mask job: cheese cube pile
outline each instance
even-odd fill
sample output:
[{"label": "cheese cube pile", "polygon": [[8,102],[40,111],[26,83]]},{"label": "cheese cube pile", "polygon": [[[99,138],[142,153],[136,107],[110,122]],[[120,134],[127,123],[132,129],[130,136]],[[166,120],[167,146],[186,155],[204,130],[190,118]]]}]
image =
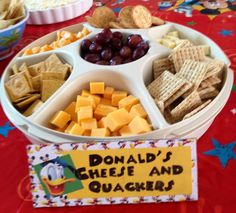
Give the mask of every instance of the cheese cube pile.
[{"label": "cheese cube pile", "polygon": [[50,122],[54,127],[55,130],[69,134],[84,136],[102,137],[123,136],[130,136],[148,132],[152,130],[151,126],[148,122],[147,117],[147,113],[139,102],[139,99],[131,95],[129,95],[127,91],[119,91],[109,86],[105,86],[105,82],[90,82],[89,86],[90,90],[82,90],[81,94],[77,96],[77,100],[72,102],[63,110],[59,111],[51,118]]}]

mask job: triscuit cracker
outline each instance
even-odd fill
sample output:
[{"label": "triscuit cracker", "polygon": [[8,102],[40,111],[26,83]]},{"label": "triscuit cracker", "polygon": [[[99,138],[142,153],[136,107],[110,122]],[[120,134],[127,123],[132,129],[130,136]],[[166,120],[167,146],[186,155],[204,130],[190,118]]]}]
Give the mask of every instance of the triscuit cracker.
[{"label": "triscuit cracker", "polygon": [[38,99],[32,103],[26,110],[23,114],[24,116],[28,116],[32,115],[36,110],[37,112],[37,109],[44,103],[39,99]]},{"label": "triscuit cracker", "polygon": [[40,98],[40,94],[32,94],[31,96],[24,100],[20,102],[15,104],[19,109],[24,109],[31,104],[31,103]]},{"label": "triscuit cracker", "polygon": [[152,23],[154,25],[161,25],[165,24],[165,21],[158,17],[154,16],[151,17]]},{"label": "triscuit cracker", "polygon": [[220,77],[220,74],[224,67],[224,62],[221,61],[216,59],[214,59],[206,62],[208,62],[208,67],[207,72],[204,78],[204,80],[214,75],[219,75]]},{"label": "triscuit cracker", "polygon": [[19,74],[15,74],[10,80],[5,83],[5,86],[12,101],[16,100],[17,99],[22,97],[31,92],[31,88],[26,77],[24,73],[17,73]]},{"label": "triscuit cracker", "polygon": [[153,61],[153,73],[154,79],[155,79],[161,75],[165,70],[167,70],[173,73],[175,72],[174,70],[174,66],[172,62],[167,58],[163,58],[161,59],[157,59]]},{"label": "triscuit cracker", "polygon": [[181,79],[177,77],[168,71],[164,71],[161,75],[150,84],[149,84],[147,88],[148,88],[150,94],[159,101],[165,102],[167,100],[183,86],[186,82],[184,79]]},{"label": "triscuit cracker", "polygon": [[115,21],[116,21],[116,16],[112,9],[109,8],[105,6],[101,6],[103,7],[99,7],[95,9],[92,15],[92,18],[97,21],[96,22],[99,26],[100,28],[104,28],[109,27],[109,23]]},{"label": "triscuit cracker", "polygon": [[141,5],[137,5],[132,8],[132,18],[135,24],[140,28],[149,28],[152,24],[152,17],[150,11],[145,7]]},{"label": "triscuit cracker", "polygon": [[162,101],[157,100],[159,99],[154,99],[155,102],[162,114],[164,113],[165,105],[164,107],[164,102]]},{"label": "triscuit cracker", "polygon": [[210,77],[202,81],[199,87],[202,88],[204,88],[216,85],[220,83],[221,83],[221,79],[216,76],[210,76]]},{"label": "triscuit cracker", "polygon": [[182,87],[167,100],[164,104],[164,108],[165,108],[167,107],[180,97],[192,87],[192,84],[190,83],[185,83]]},{"label": "triscuit cracker", "polygon": [[208,87],[206,88],[205,88],[199,91],[198,92],[201,99],[205,99],[212,98],[216,97],[219,93],[219,91],[214,87]]},{"label": "triscuit cracker", "polygon": [[180,78],[183,78],[189,82],[192,83],[193,86],[192,91],[197,89],[202,81],[207,71],[207,64],[204,62],[200,62],[192,60],[185,60],[179,71],[179,72],[176,73],[176,76]]},{"label": "triscuit cracker", "polygon": [[202,104],[189,113],[184,116],[183,119],[184,120],[188,118],[189,118],[197,113],[207,106],[212,100],[210,100],[210,99],[206,101]]},{"label": "triscuit cracker", "polygon": [[85,16],[86,19],[88,23],[92,26],[96,28],[100,28],[99,24],[97,23],[95,19],[89,16]]},{"label": "triscuit cracker", "polygon": [[172,55],[172,59],[177,73],[179,71],[185,60],[189,59],[192,60],[199,61],[203,61],[205,58],[204,50],[200,47],[196,46],[192,46],[194,47],[181,48],[175,51],[173,51]]},{"label": "triscuit cracker", "polygon": [[123,28],[119,22],[110,22],[109,25],[111,28],[118,29],[122,29]]},{"label": "triscuit cracker", "polygon": [[65,81],[59,80],[43,80],[42,83],[41,100],[44,102],[59,88],[61,87],[64,82]]},{"label": "triscuit cracker", "polygon": [[131,28],[129,29],[137,28],[137,26],[134,21],[132,17],[132,12],[133,6],[127,6],[123,8],[122,8],[119,13],[118,16],[119,22],[120,20],[120,25],[124,27],[125,28]]},{"label": "triscuit cracker", "polygon": [[201,98],[200,97],[197,91],[194,91],[188,96],[178,105],[172,110],[171,109],[171,114],[175,120],[176,119],[178,121],[182,120],[182,119],[185,115],[193,110],[202,104]]},{"label": "triscuit cracker", "polygon": [[12,67],[13,74],[17,74],[19,71],[16,64],[15,63]]}]

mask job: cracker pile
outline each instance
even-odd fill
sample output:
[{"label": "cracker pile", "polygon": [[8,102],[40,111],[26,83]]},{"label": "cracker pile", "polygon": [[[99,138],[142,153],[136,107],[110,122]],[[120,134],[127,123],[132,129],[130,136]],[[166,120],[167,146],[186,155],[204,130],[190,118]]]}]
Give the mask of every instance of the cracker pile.
[{"label": "cracker pile", "polygon": [[57,31],[57,35],[55,41],[51,42],[53,43],[42,45],[44,46],[38,46],[28,49],[26,49],[22,55],[23,56],[31,55],[39,53],[45,52],[59,48],[63,47],[76,41],[84,37],[90,33],[90,31],[86,28],[84,27],[81,32],[75,33],[63,30],[61,30]]},{"label": "cracker pile", "polygon": [[9,76],[9,80],[5,84],[6,89],[11,100],[14,106],[22,113],[26,116],[30,116],[63,84],[68,77],[72,69],[71,65],[64,63],[58,58],[56,54],[52,54],[44,61],[29,66],[25,63],[23,63],[18,68],[15,63],[12,68],[12,75]]},{"label": "cracker pile", "polygon": [[94,27],[99,28],[108,28],[108,27],[117,29],[128,28],[126,29],[144,28],[148,28],[152,26],[153,25],[162,25],[166,22],[165,21],[157,17],[151,15],[150,11],[145,7],[141,5],[136,5],[138,6],[127,6],[121,9],[122,10],[118,13],[118,19],[113,11],[113,10],[105,6],[96,8],[93,13],[92,16],[86,16],[88,23]]},{"label": "cracker pile", "polygon": [[[167,34],[167,38],[177,41],[174,46],[172,43],[168,43],[169,47],[173,47],[171,54],[167,57],[154,60],[153,65],[153,73],[154,81],[147,86],[149,92],[154,99],[154,101],[169,123],[175,123],[192,116],[204,108],[219,94],[220,84],[222,81],[222,72],[225,64],[221,61],[216,59],[212,59],[206,56],[209,54],[210,48],[206,46],[196,46],[188,40],[180,39],[179,40],[177,32],[172,32]],[[205,51],[207,48],[209,51]]]}]

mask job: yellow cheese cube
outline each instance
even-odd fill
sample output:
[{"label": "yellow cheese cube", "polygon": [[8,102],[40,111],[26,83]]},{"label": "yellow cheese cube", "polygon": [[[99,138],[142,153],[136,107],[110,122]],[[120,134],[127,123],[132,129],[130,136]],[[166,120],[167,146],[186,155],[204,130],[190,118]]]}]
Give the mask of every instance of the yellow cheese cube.
[{"label": "yellow cheese cube", "polygon": [[63,111],[58,111],[53,117],[50,122],[52,124],[59,128],[63,128],[68,122],[69,121],[71,120],[71,115]]},{"label": "yellow cheese cube", "polygon": [[103,82],[90,82],[90,93],[93,94],[104,94],[105,87],[105,83]]},{"label": "yellow cheese cube", "polygon": [[113,91],[114,93],[114,88],[112,87],[106,87],[104,93],[103,97],[107,99],[111,99],[112,97]]},{"label": "yellow cheese cube", "polygon": [[135,97],[131,95],[128,96],[118,102],[119,108],[124,108],[128,111],[130,111],[130,110],[132,106],[137,104],[138,102],[139,104],[139,99],[138,99]]},{"label": "yellow cheese cube", "polygon": [[67,123],[64,127],[60,128],[56,128],[55,130],[61,132],[63,132],[64,134],[66,127],[67,129],[68,125]]},{"label": "yellow cheese cube", "polygon": [[77,121],[77,115],[75,111],[76,103],[77,102],[71,102],[65,109],[64,111],[71,115],[71,120],[76,121]]},{"label": "yellow cheese cube", "polygon": [[110,106],[101,104],[99,104],[96,108],[94,112],[94,117],[98,119],[99,119],[106,116],[107,115],[112,112],[117,110],[117,107]]},{"label": "yellow cheese cube", "polygon": [[96,106],[100,103],[101,99],[101,97],[97,95],[90,95],[89,98],[90,96],[93,100]]},{"label": "yellow cheese cube", "polygon": [[125,125],[127,126],[122,127],[119,131],[120,135],[123,136],[130,136],[135,134],[131,131],[131,130],[129,126]]},{"label": "yellow cheese cube", "polygon": [[91,136],[98,137],[105,137],[110,136],[110,131],[106,128],[98,128],[96,129],[92,129],[91,132]]},{"label": "yellow cheese cube", "polygon": [[77,112],[77,118],[79,120],[77,120],[79,124],[81,121],[81,120],[91,118],[93,118],[93,110],[92,106],[83,106],[85,107],[80,107],[78,111]]},{"label": "yellow cheese cube", "polygon": [[77,123],[73,121],[72,121],[67,128],[66,127],[65,133],[77,135],[83,135],[84,129]]},{"label": "yellow cheese cube", "polygon": [[118,110],[117,110],[108,114],[104,120],[106,126],[113,132],[118,130],[129,123],[131,120],[130,116],[128,112],[128,111],[123,108]]},{"label": "yellow cheese cube", "polygon": [[143,118],[139,116],[137,116],[129,123],[128,127],[129,125],[130,130],[134,133],[138,134],[145,133],[151,131],[151,128],[147,121]]},{"label": "yellow cheese cube", "polygon": [[78,111],[80,107],[85,106],[93,106],[91,107],[95,108],[94,98],[93,100],[91,97],[83,97],[79,95],[78,94],[76,102],[76,106],[75,110],[76,112]]},{"label": "yellow cheese cube", "polygon": [[97,124],[98,124],[98,128],[105,128],[106,127],[105,124],[105,117],[104,117],[100,119]]},{"label": "yellow cheese cube", "polygon": [[81,95],[81,96],[85,97],[89,97],[91,94],[90,95],[89,91],[85,90],[82,90]]},{"label": "yellow cheese cube", "polygon": [[112,105],[114,106],[118,106],[119,101],[126,97],[127,97],[127,92],[125,91],[114,91],[112,95]]},{"label": "yellow cheese cube", "polygon": [[103,98],[101,98],[100,104],[107,105],[111,106],[112,104],[111,103],[111,99]]},{"label": "yellow cheese cube", "polygon": [[86,119],[81,121],[81,125],[84,130],[89,130],[98,128],[97,127],[97,120],[94,118],[88,118],[90,119]]},{"label": "yellow cheese cube", "polygon": [[117,131],[113,132],[112,132],[110,136],[120,136],[120,133]]},{"label": "yellow cheese cube", "polygon": [[85,130],[83,134],[83,136],[90,136],[91,134],[91,130]]},{"label": "yellow cheese cube", "polygon": [[133,106],[132,106],[129,115],[130,113],[130,115],[132,119],[136,116],[139,116],[145,118],[147,117],[147,113],[146,112],[142,106],[141,104],[137,104]]}]

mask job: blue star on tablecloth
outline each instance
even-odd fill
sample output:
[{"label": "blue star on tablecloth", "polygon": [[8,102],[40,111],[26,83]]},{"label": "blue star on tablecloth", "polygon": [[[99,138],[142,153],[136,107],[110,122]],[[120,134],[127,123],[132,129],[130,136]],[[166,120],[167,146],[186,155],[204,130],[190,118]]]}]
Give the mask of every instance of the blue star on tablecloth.
[{"label": "blue star on tablecloth", "polygon": [[236,145],[236,142],[234,142],[227,144],[223,145],[219,143],[216,139],[212,138],[212,142],[215,148],[206,152],[204,152],[204,154],[213,156],[217,156],[219,159],[223,167],[225,168],[228,162],[231,158],[234,159],[236,159],[236,154],[233,149]]},{"label": "blue star on tablecloth", "polygon": [[232,30],[228,30],[222,29],[219,33],[220,35],[221,33],[221,35],[226,37],[227,36],[233,36],[233,31]]},{"label": "blue star on tablecloth", "polygon": [[16,128],[12,126],[10,126],[10,122],[8,122],[6,123],[4,124],[6,125],[0,126],[0,135],[4,136],[2,137],[7,137],[9,132],[10,131]]}]

